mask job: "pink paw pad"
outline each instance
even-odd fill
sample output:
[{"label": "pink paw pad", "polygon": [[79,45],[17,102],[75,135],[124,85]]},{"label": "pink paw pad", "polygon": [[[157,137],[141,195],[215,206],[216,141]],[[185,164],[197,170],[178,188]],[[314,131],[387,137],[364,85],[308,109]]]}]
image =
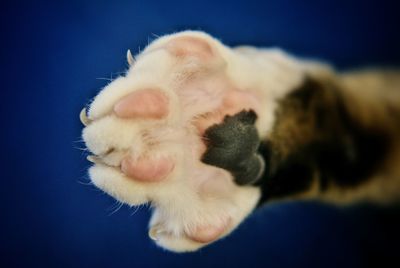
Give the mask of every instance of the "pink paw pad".
[{"label": "pink paw pad", "polygon": [[196,37],[182,36],[183,37],[178,37],[170,41],[167,45],[167,50],[175,56],[178,57],[194,56],[200,59],[205,60],[211,59],[214,55],[213,49],[206,41]]},{"label": "pink paw pad", "polygon": [[164,117],[168,114],[168,98],[163,93],[158,90],[152,89],[146,89],[133,92],[119,100],[114,106],[113,110],[116,115],[121,118],[147,118],[160,119]]},{"label": "pink paw pad", "polygon": [[174,164],[172,160],[167,158],[151,159],[140,159],[134,162],[131,157],[128,156],[123,159],[121,163],[121,171],[129,177],[139,181],[151,182],[155,182],[163,180],[174,168]]},{"label": "pink paw pad", "polygon": [[202,243],[209,243],[220,238],[223,233],[225,232],[229,225],[230,221],[230,219],[224,223],[220,225],[212,225],[200,226],[195,229],[191,234],[187,234],[189,238],[193,240],[194,241]]}]

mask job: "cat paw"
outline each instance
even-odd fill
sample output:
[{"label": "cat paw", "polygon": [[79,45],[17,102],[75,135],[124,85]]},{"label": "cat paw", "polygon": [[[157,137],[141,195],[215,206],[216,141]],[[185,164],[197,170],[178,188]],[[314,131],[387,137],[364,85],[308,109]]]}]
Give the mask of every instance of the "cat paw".
[{"label": "cat paw", "polygon": [[[97,95],[87,111],[81,112],[81,118],[85,125],[82,136],[92,155],[87,158],[94,163],[89,170],[90,178],[95,185],[120,201],[130,205],[151,203],[153,211],[149,226],[149,235],[159,246],[177,252],[195,250],[227,235],[240,224],[256,205],[260,195],[260,190],[248,184],[259,178],[263,168],[263,161],[256,153],[259,141],[257,130],[254,126],[261,104],[255,93],[240,88],[231,78],[228,72],[232,51],[205,33],[188,31],[158,38],[135,58],[128,53],[128,61],[131,65],[126,75],[118,78],[108,85]],[[246,137],[249,143],[241,143],[241,137]]]}]

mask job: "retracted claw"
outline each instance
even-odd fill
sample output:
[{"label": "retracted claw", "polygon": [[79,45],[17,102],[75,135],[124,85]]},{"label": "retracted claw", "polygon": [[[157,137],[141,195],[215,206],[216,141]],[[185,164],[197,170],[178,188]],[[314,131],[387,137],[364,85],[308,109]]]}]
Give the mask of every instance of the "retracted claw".
[{"label": "retracted claw", "polygon": [[157,241],[159,240],[161,234],[162,235],[164,232],[165,234],[165,230],[161,227],[162,226],[156,225],[152,227],[151,227],[148,233],[149,236],[152,240]]},{"label": "retracted claw", "polygon": [[93,121],[87,117],[86,108],[83,108],[80,113],[80,119],[83,125],[87,126]]},{"label": "retracted claw", "polygon": [[128,64],[131,65],[133,65],[134,61],[135,61],[133,56],[132,55],[130,50],[128,48],[126,56]]}]

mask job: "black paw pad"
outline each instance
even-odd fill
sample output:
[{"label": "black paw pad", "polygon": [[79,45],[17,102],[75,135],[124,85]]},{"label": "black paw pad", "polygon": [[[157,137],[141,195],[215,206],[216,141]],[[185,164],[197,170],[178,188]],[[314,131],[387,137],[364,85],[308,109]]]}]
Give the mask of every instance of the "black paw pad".
[{"label": "black paw pad", "polygon": [[207,164],[216,166],[230,171],[234,178],[236,183],[242,185],[254,183],[262,174],[264,167],[264,162],[261,156],[257,154],[257,150],[260,144],[260,141],[255,124],[257,116],[253,110],[240,112],[232,116],[226,116],[221,124],[211,126],[205,131],[204,138],[207,145],[207,150],[203,156],[202,161]]}]

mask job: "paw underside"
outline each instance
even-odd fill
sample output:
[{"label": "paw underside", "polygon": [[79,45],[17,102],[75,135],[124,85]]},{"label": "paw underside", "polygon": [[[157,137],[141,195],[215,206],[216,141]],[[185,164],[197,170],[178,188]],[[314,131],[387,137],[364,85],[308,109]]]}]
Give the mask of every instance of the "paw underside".
[{"label": "paw underside", "polygon": [[95,185],[120,201],[132,205],[151,203],[153,208],[149,234],[159,246],[175,251],[193,251],[230,233],[254,208],[260,196],[259,189],[250,185],[260,177],[263,170],[263,160],[257,153],[259,138],[255,124],[259,108],[257,99],[251,92],[238,88],[226,72],[227,62],[223,51],[229,49],[207,35],[196,32],[184,32],[157,39],[134,59],[128,53],[129,70],[126,75],[115,80],[101,91],[91,104],[87,114],[84,110],[80,117],[86,126],[83,131],[83,138],[92,155],[88,158],[95,164],[89,170],[90,177]]}]

